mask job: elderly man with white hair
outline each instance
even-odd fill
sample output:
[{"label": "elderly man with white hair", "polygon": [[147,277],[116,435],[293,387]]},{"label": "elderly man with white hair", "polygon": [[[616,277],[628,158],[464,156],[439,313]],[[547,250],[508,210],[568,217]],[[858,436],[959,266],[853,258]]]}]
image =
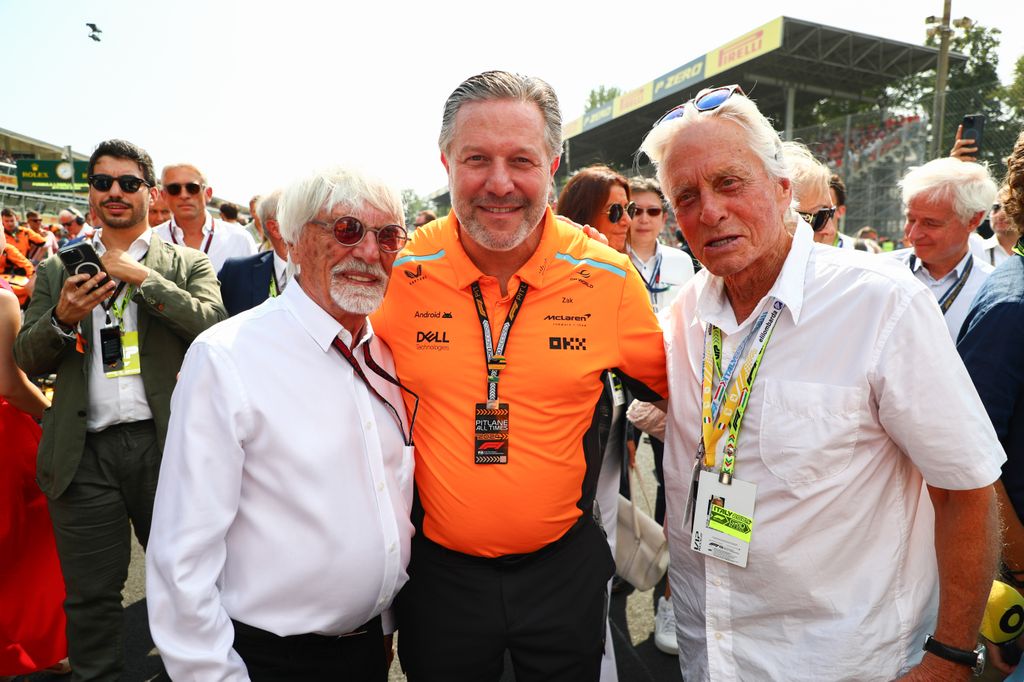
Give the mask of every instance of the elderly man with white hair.
[{"label": "elderly man with white hair", "polygon": [[401,199],[393,189],[350,170],[332,169],[297,181],[283,191],[277,211],[281,232],[301,273],[282,294],[215,327],[196,339],[186,357],[174,396],[147,560],[147,592],[152,635],[173,680],[386,680],[391,648],[389,606],[405,582],[412,533],[412,434],[388,347],[374,333],[367,316],[381,304],[396,254],[406,242]]},{"label": "elderly man with white hair", "polygon": [[812,232],[802,221],[791,235],[786,225],[793,187],[777,132],[737,86],[707,90],[662,117],[641,148],[652,159],[684,235],[705,269],[690,280],[663,319],[670,386],[665,468],[671,581],[682,672],[688,682],[703,680],[939,680],[966,679],[984,660],[976,638],[999,549],[998,520],[992,485],[1005,457],[929,292],[895,261],[813,243]]},{"label": "elderly man with white hair", "polygon": [[994,267],[971,252],[967,240],[981,222],[992,205],[997,193],[997,186],[985,166],[947,157],[934,160],[909,170],[900,183],[906,218],[904,233],[913,248],[895,252],[894,257],[902,260],[922,283],[933,293],[943,313],[950,337],[956,340],[976,295]]}]

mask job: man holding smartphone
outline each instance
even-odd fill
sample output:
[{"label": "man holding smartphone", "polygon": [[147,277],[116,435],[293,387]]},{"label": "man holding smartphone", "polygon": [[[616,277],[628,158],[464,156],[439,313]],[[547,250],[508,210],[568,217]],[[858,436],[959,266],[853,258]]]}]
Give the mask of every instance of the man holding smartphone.
[{"label": "man holding smartphone", "polygon": [[36,480],[48,498],[67,594],[65,603],[70,660],[77,679],[118,680],[123,666],[123,625],[121,598],[130,556],[130,527],[144,548],[148,540],[153,501],[176,375],[190,342],[203,330],[226,317],[210,259],[198,251],[165,243],[149,227],[146,214],[157,190],[152,160],[144,150],[125,140],[102,141],[88,162],[90,207],[102,225],[88,246],[79,245],[78,264],[98,254],[104,273],[70,275],[59,257],[47,259],[39,268],[35,293],[13,350],[18,364],[29,376],[57,372],[53,407],[44,414]]}]

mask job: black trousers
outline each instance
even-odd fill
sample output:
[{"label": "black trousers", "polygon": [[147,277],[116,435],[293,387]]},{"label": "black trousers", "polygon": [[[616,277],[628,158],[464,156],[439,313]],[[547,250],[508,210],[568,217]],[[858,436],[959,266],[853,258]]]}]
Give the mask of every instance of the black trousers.
[{"label": "black trousers", "polygon": [[417,534],[413,541],[408,581],[397,600],[399,657],[410,682],[496,682],[502,674],[505,650],[510,652],[517,682],[595,682],[599,679],[607,615],[607,583],[615,569],[605,535],[588,514],[561,539],[533,554],[512,558],[485,559],[450,551]]},{"label": "black trousers", "polygon": [[282,637],[258,628],[233,620],[235,635],[233,647],[245,663],[252,682],[296,682],[300,680],[314,680],[328,682],[387,682],[387,664],[380,616],[354,631],[360,633],[336,637],[313,634],[306,634]]},{"label": "black trousers", "polygon": [[61,496],[48,502],[66,588],[64,608],[67,619],[68,650],[73,672],[72,681],[113,682],[121,680],[124,662],[124,646],[122,592],[128,575],[132,527],[143,549],[147,545],[161,459],[161,453],[153,420],[115,425],[96,433],[88,433],[79,467],[71,483]]}]

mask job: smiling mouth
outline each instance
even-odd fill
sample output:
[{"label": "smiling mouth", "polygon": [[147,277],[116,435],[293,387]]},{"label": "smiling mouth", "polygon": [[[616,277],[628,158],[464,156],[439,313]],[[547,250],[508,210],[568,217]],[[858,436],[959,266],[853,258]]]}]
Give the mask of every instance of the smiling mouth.
[{"label": "smiling mouth", "polygon": [[511,213],[520,210],[521,207],[517,206],[511,207],[479,207],[484,210],[491,213],[496,213],[500,214]]},{"label": "smiling mouth", "polygon": [[715,248],[725,246],[735,241],[738,237],[727,237],[719,239],[707,243],[705,247]]},{"label": "smiling mouth", "polygon": [[359,283],[370,284],[377,282],[377,278],[372,276],[354,273],[342,273],[342,276],[351,281]]}]

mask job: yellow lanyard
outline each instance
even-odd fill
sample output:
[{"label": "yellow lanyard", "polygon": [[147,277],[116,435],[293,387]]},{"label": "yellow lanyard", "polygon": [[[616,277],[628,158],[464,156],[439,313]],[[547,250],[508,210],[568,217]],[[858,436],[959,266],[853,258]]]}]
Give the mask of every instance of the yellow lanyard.
[{"label": "yellow lanyard", "polygon": [[[722,343],[721,329],[709,323],[706,331],[702,383],[702,438],[703,464],[708,470],[715,466],[717,446],[723,434],[728,430],[721,471],[722,476],[731,478],[735,465],[735,451],[739,432],[751,390],[770,338],[784,306],[782,302],[771,298],[765,311],[761,313],[751,330],[740,344],[724,374],[721,367]],[[738,359],[745,355],[744,360],[737,373]],[[716,372],[721,377],[716,386],[714,379]],[[753,343],[749,353],[744,352]]]}]

